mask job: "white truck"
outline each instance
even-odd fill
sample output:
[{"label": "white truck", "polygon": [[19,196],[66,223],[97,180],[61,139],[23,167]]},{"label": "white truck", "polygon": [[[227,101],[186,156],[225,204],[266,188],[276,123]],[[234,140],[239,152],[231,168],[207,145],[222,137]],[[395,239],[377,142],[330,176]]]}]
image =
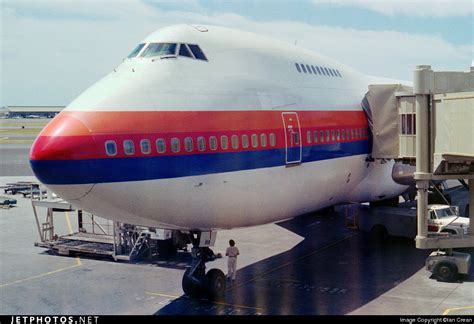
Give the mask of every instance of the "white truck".
[{"label": "white truck", "polygon": [[[371,208],[367,206],[361,205],[358,217],[358,226],[360,230],[371,232],[375,238],[383,240],[389,235],[394,236],[411,238],[415,238],[417,231],[416,208],[384,207],[375,207]],[[444,233],[456,235],[459,234],[467,234],[469,230],[469,218],[460,216],[457,206],[441,205],[428,205],[429,212],[428,229],[428,234],[439,233]]]}]

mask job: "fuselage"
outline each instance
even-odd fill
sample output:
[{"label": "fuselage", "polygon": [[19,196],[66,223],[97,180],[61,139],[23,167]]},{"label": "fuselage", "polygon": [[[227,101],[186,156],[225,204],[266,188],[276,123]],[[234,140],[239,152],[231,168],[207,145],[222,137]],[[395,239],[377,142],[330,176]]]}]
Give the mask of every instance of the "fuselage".
[{"label": "fuselage", "polygon": [[369,84],[377,81],[335,61],[292,45],[253,34],[220,27],[196,28],[185,24],[159,30],[146,38],[136,50],[113,71],[78,97],[41,132],[30,151],[31,166],[38,179],[55,192],[78,207],[103,217],[131,224],[177,229],[202,230],[249,226],[278,221],[342,202],[379,200],[396,196],[406,188],[395,183],[391,177],[393,163],[365,162],[370,150],[368,124],[360,105]]}]

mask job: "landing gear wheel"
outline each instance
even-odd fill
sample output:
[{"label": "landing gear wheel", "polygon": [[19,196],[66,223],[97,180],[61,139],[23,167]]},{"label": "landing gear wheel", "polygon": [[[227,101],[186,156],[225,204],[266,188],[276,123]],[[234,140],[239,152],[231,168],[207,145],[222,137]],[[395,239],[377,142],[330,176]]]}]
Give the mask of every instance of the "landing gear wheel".
[{"label": "landing gear wheel", "polygon": [[185,272],[183,276],[182,283],[183,290],[185,294],[193,298],[201,298],[203,289],[202,290],[202,285],[189,275],[190,273],[190,268],[188,268]]},{"label": "landing gear wheel", "polygon": [[447,262],[440,262],[435,268],[433,272],[435,276],[439,281],[446,282],[453,282],[457,278],[458,272],[457,268],[454,264]]},{"label": "landing gear wheel", "polygon": [[221,270],[217,269],[210,269],[206,275],[206,285],[208,298],[211,300],[220,300],[224,298],[226,286],[226,278],[224,274]]}]

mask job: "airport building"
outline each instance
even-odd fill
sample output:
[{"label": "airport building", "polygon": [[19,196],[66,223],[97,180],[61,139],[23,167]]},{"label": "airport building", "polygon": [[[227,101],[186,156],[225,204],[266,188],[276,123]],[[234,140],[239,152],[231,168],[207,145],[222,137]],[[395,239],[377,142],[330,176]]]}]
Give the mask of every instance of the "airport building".
[{"label": "airport building", "polygon": [[58,113],[64,109],[64,106],[5,106],[4,109],[3,114],[9,118],[52,118],[58,114]]}]

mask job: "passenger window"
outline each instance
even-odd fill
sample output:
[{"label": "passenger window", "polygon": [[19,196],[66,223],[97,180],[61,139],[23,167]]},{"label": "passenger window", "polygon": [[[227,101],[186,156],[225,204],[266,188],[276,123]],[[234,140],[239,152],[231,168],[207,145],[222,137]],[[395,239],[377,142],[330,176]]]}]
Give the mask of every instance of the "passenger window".
[{"label": "passenger window", "polygon": [[160,138],[156,140],[156,144],[157,152],[160,153],[165,153],[166,151],[166,145],[165,140]]},{"label": "passenger window", "polygon": [[209,145],[211,150],[216,150],[217,148],[217,138],[215,136],[211,136],[209,139]]},{"label": "passenger window", "polygon": [[336,70],[340,78],[341,77],[342,79],[342,76],[339,70]]},{"label": "passenger window", "polygon": [[233,149],[238,149],[239,147],[239,137],[237,135],[233,135],[231,138],[231,144]]},{"label": "passenger window", "polygon": [[145,43],[142,43],[138,45],[128,56],[129,59],[136,57],[145,45]]},{"label": "passenger window", "polygon": [[338,142],[340,139],[340,132],[338,129],[336,132],[336,138]]},{"label": "passenger window", "polygon": [[306,67],[309,73],[312,74],[312,71],[309,65],[306,65]]},{"label": "passenger window", "polygon": [[295,68],[296,66],[297,71],[301,73],[301,71],[300,67],[298,63],[295,63]]},{"label": "passenger window", "polygon": [[330,131],[328,130],[326,130],[326,142],[329,142],[330,140]]},{"label": "passenger window", "polygon": [[299,143],[299,134],[298,132],[294,132],[293,135],[293,143],[294,145],[298,145]]},{"label": "passenger window", "polygon": [[318,143],[318,131],[314,131],[313,134],[314,143]]},{"label": "passenger window", "polygon": [[206,147],[206,145],[204,137],[198,137],[197,141],[198,145],[198,150],[201,151],[205,151]]},{"label": "passenger window", "polygon": [[252,147],[254,148],[258,147],[258,136],[256,134],[252,134],[251,139]]},{"label": "passenger window", "polygon": [[145,139],[140,141],[141,152],[144,154],[149,154],[151,152],[151,148],[150,141],[147,139]]},{"label": "passenger window", "polygon": [[117,149],[115,141],[110,140],[105,142],[106,154],[109,156],[115,156],[117,153]]},{"label": "passenger window", "polygon": [[266,147],[267,145],[267,138],[266,134],[261,134],[260,137],[261,145],[262,147]]},{"label": "passenger window", "polygon": [[323,142],[324,142],[324,131],[320,131],[320,141]]},{"label": "passenger window", "polygon": [[180,56],[188,57],[190,58],[194,58],[193,56],[187,47],[186,44],[180,44],[179,55]]},{"label": "passenger window", "polygon": [[335,141],[335,132],[333,129],[331,132],[331,140],[334,141]]},{"label": "passenger window", "polygon": [[225,136],[221,136],[221,147],[223,150],[227,150],[228,148],[228,137],[224,135]]},{"label": "passenger window", "polygon": [[186,152],[192,152],[193,150],[193,142],[192,138],[188,137],[186,137],[184,141],[185,149]]},{"label": "passenger window", "polygon": [[124,152],[127,155],[133,155],[134,153],[134,144],[132,140],[126,140],[123,142]]},{"label": "passenger window", "polygon": [[196,59],[207,61],[207,59],[205,55],[198,45],[188,44],[188,46]]},{"label": "passenger window", "polygon": [[276,138],[274,133],[270,133],[269,137],[270,145],[271,147],[275,147],[276,145]]},{"label": "passenger window", "polygon": [[317,65],[316,68],[318,72],[319,75],[323,75],[322,74],[320,69]]},{"label": "passenger window", "polygon": [[246,134],[242,135],[242,147],[244,148],[248,148],[249,146],[249,142],[248,135],[244,135]]},{"label": "passenger window", "polygon": [[316,76],[317,72],[314,66],[312,65],[311,64],[311,68],[314,74],[315,74]]},{"label": "passenger window", "polygon": [[328,68],[329,72],[331,76],[335,76],[333,73],[332,69],[330,68]]},{"label": "passenger window", "polygon": [[312,136],[311,131],[307,131],[307,143],[310,144],[312,143]]},{"label": "passenger window", "polygon": [[326,76],[329,76],[329,72],[327,68],[323,67],[323,70]]},{"label": "passenger window", "polygon": [[172,138],[171,141],[171,150],[173,153],[177,153],[180,152],[180,140],[177,138]]},{"label": "passenger window", "polygon": [[304,73],[307,73],[305,66],[306,65],[301,64],[301,67]]},{"label": "passenger window", "polygon": [[176,53],[177,44],[173,43],[152,43],[148,45],[148,46],[143,52],[141,56],[142,57],[150,57],[168,55],[175,55]]},{"label": "passenger window", "polygon": [[345,138],[345,130],[343,130],[345,129],[341,130],[341,137],[344,142]]}]

